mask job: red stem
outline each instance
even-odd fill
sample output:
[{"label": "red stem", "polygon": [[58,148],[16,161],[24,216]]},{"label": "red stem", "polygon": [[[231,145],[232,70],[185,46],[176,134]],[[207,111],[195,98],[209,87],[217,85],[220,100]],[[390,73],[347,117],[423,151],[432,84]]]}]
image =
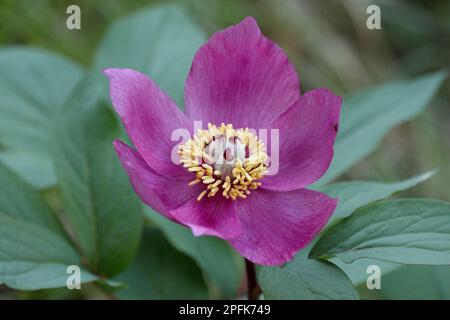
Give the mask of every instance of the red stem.
[{"label": "red stem", "polygon": [[245,258],[245,263],[247,279],[247,294],[248,300],[258,300],[259,296],[261,292],[260,288],[257,282],[255,267],[254,263],[246,259]]}]

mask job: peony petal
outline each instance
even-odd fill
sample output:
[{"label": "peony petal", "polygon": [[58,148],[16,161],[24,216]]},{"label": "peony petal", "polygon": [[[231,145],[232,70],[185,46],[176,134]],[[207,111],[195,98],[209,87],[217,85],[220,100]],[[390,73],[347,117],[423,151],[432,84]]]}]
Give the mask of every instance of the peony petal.
[{"label": "peony petal", "polygon": [[171,158],[173,149],[179,141],[171,141],[172,132],[176,129],[182,128],[189,130],[192,126],[187,118],[167,96],[148,77],[141,73],[130,69],[108,69],[104,71],[110,81],[110,93],[113,105],[121,118],[133,143],[141,155],[153,170],[164,176],[184,179],[188,173],[183,167],[173,162]]},{"label": "peony petal", "polygon": [[248,17],[238,24],[216,33],[200,48],[195,57],[185,86],[185,98],[186,112],[192,120],[200,120],[216,124],[225,123],[232,123],[236,128],[243,127],[249,127],[255,129],[268,128],[269,124],[290,107],[300,97],[299,81],[296,71],[281,48],[262,35],[257,23],[252,17]]},{"label": "peony petal", "polygon": [[115,149],[124,168],[129,176],[134,189],[144,203],[148,205],[163,215],[172,220],[176,221],[170,213],[170,210],[185,204],[190,199],[200,193],[203,187],[195,185],[189,188],[187,180],[169,179],[158,174],[148,166],[148,165],[137,151],[131,148],[117,139],[114,143]]},{"label": "peony petal", "polygon": [[191,228],[193,233],[195,236],[206,235],[216,236],[223,239],[233,238],[240,234],[241,230],[238,216],[232,202],[226,199],[221,195],[217,195],[211,198],[204,198],[197,202],[197,196],[188,201],[185,205],[171,211],[171,215],[177,219],[181,223]]},{"label": "peony petal", "polygon": [[[279,165],[277,174],[265,176],[262,181],[262,187],[267,189],[283,191],[298,189],[309,185],[321,177],[327,170],[333,157],[333,147],[338,127],[341,104],[342,99],[326,89],[318,89],[309,92],[302,96],[294,106],[273,123],[272,129],[279,129]],[[272,164],[269,171],[273,172],[276,167]],[[273,149],[273,144],[267,150]]]},{"label": "peony petal", "polygon": [[282,192],[259,189],[249,196],[246,200],[242,201],[242,205],[236,206],[240,219],[242,231],[239,237],[229,240],[231,244],[241,255],[258,264],[267,265],[279,265],[290,261],[298,250],[308,245],[324,226],[335,209],[337,201],[319,192],[303,189],[286,192]]}]

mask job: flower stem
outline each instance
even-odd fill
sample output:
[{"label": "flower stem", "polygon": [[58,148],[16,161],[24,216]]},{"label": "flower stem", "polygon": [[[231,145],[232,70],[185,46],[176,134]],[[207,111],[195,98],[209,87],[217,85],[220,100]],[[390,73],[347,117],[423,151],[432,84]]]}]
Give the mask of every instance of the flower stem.
[{"label": "flower stem", "polygon": [[245,258],[245,263],[247,279],[247,294],[248,300],[258,300],[259,296],[261,292],[260,288],[257,282],[255,267],[254,263],[246,259]]}]

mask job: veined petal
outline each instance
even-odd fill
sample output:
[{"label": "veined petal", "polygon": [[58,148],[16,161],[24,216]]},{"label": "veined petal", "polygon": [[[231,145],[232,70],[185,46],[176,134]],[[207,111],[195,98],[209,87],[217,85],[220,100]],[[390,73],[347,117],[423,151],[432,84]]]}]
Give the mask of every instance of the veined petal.
[{"label": "veined petal", "polygon": [[236,127],[247,127],[255,129],[268,128],[269,124],[290,107],[300,97],[299,81],[296,71],[281,48],[262,35],[257,23],[252,17],[248,17],[238,24],[216,33],[199,50],[195,56],[185,87],[185,98],[186,112],[192,120],[201,120],[215,124],[226,123],[231,123]]},{"label": "veined petal", "polygon": [[193,130],[189,120],[177,107],[168,96],[157,87],[151,79],[139,72],[129,69],[106,69],[104,72],[110,80],[110,93],[113,105],[120,116],[134,145],[150,167],[160,174],[168,177],[185,179],[186,171],[171,160],[172,152],[178,141],[171,141],[174,130],[179,129]]},{"label": "veined petal", "polygon": [[170,213],[170,210],[183,205],[202,190],[201,187],[196,185],[189,187],[187,180],[171,179],[161,176],[152,170],[137,151],[131,148],[117,139],[114,143],[115,149],[124,168],[128,174],[133,187],[135,191],[144,203],[148,205],[163,215],[172,220],[177,221]]},{"label": "veined petal", "polygon": [[335,209],[337,201],[319,192],[303,189],[286,192],[282,192],[259,189],[251,194],[241,205],[236,206],[239,216],[242,231],[239,237],[228,240],[231,244],[241,255],[258,264],[267,265],[279,265],[290,261],[296,252],[307,245],[319,232],[324,226]]},{"label": "veined petal", "polygon": [[241,233],[241,228],[237,212],[231,201],[224,198],[221,195],[210,198],[205,198],[199,201],[198,202],[196,196],[190,200],[184,205],[170,212],[175,219],[181,223],[191,228],[192,231],[195,236],[206,235],[216,236],[223,239],[227,239],[235,237]]},{"label": "veined petal", "polygon": [[[272,124],[272,129],[279,129],[279,164],[277,174],[265,176],[261,186],[267,189],[285,191],[302,188],[313,183],[325,173],[333,159],[333,147],[337,132],[342,99],[326,89],[316,89],[305,94],[284,114]],[[273,172],[274,168],[271,164],[269,171]],[[270,146],[269,151],[274,147]]]}]

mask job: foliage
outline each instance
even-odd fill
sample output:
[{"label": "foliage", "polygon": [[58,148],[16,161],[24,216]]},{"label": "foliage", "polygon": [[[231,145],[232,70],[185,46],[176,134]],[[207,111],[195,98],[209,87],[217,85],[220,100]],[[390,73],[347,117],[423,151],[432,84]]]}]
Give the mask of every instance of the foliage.
[{"label": "foliage", "polygon": [[[131,67],[146,73],[182,105],[183,85],[194,53],[206,39],[205,32],[183,7],[171,4],[142,9],[113,23],[100,43],[89,69],[57,53],[30,47],[8,47],[0,49],[0,248],[0,282],[16,290],[32,290],[66,287],[68,265],[81,265],[83,286],[91,281],[122,299],[235,298],[241,295],[244,277],[241,259],[224,241],[212,237],[194,237],[190,231],[163,218],[150,208],[143,206],[134,193],[112,147],[112,140],[124,136],[123,128],[111,108],[105,79],[100,75],[103,67]],[[409,120],[425,110],[448,75],[442,70],[398,81],[388,81],[345,96],[333,163],[326,175],[313,187],[339,199],[339,205],[327,227],[309,248],[298,254],[292,262],[280,267],[259,267],[258,276],[265,299],[359,299],[359,294],[354,287],[364,281],[366,264],[377,264],[393,272],[386,277],[387,284],[382,293],[386,298],[449,298],[448,290],[439,290],[440,282],[422,281],[418,279],[448,279],[449,273],[445,266],[450,264],[450,202],[419,198],[387,200],[392,194],[411,188],[431,177],[434,171],[397,182],[361,180],[333,182],[374,151],[392,128]],[[411,286],[423,287],[426,282],[426,293],[415,297],[402,282],[415,278]],[[370,294],[359,287],[362,298],[371,298]]]}]

